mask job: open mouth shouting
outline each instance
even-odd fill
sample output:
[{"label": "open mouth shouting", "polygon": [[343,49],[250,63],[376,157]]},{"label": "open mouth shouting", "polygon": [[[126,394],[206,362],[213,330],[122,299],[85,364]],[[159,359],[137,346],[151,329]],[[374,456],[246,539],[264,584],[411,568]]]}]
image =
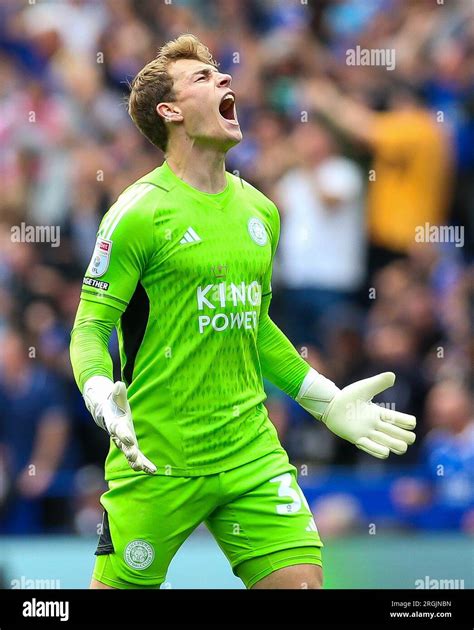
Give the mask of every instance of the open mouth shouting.
[{"label": "open mouth shouting", "polygon": [[221,100],[219,107],[219,112],[222,118],[231,124],[239,126],[236,113],[235,102],[235,95],[231,90],[225,94]]}]

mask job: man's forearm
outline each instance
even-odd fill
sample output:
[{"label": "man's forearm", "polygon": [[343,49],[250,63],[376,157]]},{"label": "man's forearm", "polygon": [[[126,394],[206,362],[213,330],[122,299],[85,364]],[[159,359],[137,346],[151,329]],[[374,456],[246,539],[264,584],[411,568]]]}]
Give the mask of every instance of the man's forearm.
[{"label": "man's forearm", "polygon": [[97,305],[86,301],[81,301],[77,314],[73,330],[71,334],[70,355],[74,376],[79,389],[83,394],[85,382],[93,376],[101,376],[113,379],[113,362],[108,350],[108,344],[111,333],[115,325],[115,320],[120,316],[120,312],[108,306],[103,305],[99,310]]},{"label": "man's forearm", "polygon": [[122,312],[110,306],[81,300],[71,337],[70,354],[75,378],[88,409],[97,425],[106,431],[115,445],[123,452],[132,470],[155,474],[156,466],[140,451],[133,423],[131,410],[127,397],[126,384],[121,381],[113,382],[113,364],[108,349],[110,335]]},{"label": "man's forearm", "polygon": [[42,418],[38,428],[33,451],[30,461],[34,463],[40,471],[48,470],[53,472],[57,470],[63,456],[67,443],[69,432],[69,427],[67,419],[62,412],[58,411],[52,410]]},{"label": "man's forearm", "polygon": [[294,399],[299,391],[305,377],[311,369],[309,365],[299,354],[291,342],[271,319],[267,312],[260,318],[257,343],[259,355],[263,376]]},{"label": "man's forearm", "polygon": [[354,99],[346,97],[331,81],[327,80],[317,80],[310,83],[307,89],[308,99],[314,109],[325,116],[340,130],[354,139],[371,145],[374,141],[374,123],[377,116],[370,108]]}]

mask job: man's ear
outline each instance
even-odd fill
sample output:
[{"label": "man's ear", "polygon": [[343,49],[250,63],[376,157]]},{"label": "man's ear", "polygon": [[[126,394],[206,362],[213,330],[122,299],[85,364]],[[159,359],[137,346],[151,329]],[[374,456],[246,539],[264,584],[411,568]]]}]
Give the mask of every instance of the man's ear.
[{"label": "man's ear", "polygon": [[179,109],[176,105],[172,103],[163,102],[156,105],[156,110],[159,116],[166,122],[180,122],[184,119]]}]

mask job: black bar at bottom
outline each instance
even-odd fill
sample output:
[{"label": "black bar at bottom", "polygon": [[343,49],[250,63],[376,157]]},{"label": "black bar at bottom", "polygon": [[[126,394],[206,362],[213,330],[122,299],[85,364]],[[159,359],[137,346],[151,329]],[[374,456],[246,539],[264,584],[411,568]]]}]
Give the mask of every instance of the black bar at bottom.
[{"label": "black bar at bottom", "polygon": [[161,590],[96,591],[84,590],[0,590],[0,630],[24,628],[82,627],[111,625],[137,628],[141,623],[158,628],[172,628],[185,625],[190,628],[200,624],[209,627],[250,627],[257,625],[279,628],[284,626],[291,630],[342,626],[349,628],[356,626],[386,628],[474,628],[473,593],[469,590],[271,590]]}]

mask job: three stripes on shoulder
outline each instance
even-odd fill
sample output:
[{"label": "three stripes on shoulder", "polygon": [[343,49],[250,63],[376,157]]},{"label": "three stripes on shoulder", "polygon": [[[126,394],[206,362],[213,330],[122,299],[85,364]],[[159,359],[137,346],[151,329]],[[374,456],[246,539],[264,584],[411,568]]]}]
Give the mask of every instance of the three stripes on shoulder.
[{"label": "three stripes on shoulder", "polygon": [[[106,240],[110,240],[115,229],[126,212],[130,208],[149,192],[156,187],[149,184],[143,184],[129,189],[123,193],[112,207],[100,230],[99,235]],[[190,225],[180,241],[181,244],[196,243],[202,240]]]},{"label": "three stripes on shoulder", "polygon": [[151,184],[139,184],[141,185],[134,186],[124,191],[110,209],[99,232],[99,236],[106,240],[110,240],[115,229],[120,221],[127,211],[129,209],[148,193],[157,188]]}]

